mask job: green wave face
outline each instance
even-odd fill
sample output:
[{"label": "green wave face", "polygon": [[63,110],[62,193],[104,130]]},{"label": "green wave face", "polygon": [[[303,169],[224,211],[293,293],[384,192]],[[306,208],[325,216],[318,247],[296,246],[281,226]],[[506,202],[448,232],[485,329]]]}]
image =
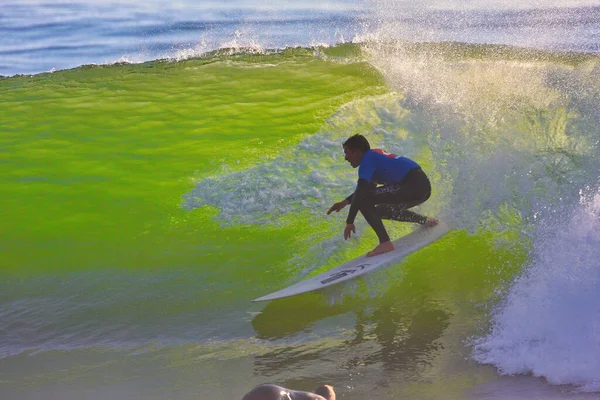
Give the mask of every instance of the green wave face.
[{"label": "green wave face", "polygon": [[[268,381],[308,391],[324,382],[333,383],[345,398],[468,398],[473,387],[498,380],[496,373],[469,360],[468,338],[488,331],[493,309],[532,260],[541,233],[535,222],[578,204],[579,190],[592,183],[597,157],[598,58],[550,53],[533,54],[499,47],[365,43],[324,49],[290,49],[270,54],[216,52],[200,59],[132,65],[90,66],[48,74],[0,79],[0,188],[3,201],[0,311],[5,317],[4,340],[0,342],[0,366],[11,372],[0,392],[34,393],[59,385],[68,398],[98,382],[150,398],[167,398],[177,389],[183,398],[240,397],[254,385]],[[367,252],[377,243],[374,235],[359,217],[357,237],[343,241],[344,213],[324,216],[328,207],[352,192],[357,173],[344,162],[341,144],[349,135],[365,133],[374,146],[417,159],[433,181],[434,195],[419,211],[440,216],[455,227],[449,235],[393,266],[325,293],[312,293],[262,305],[250,301]],[[409,233],[411,226],[387,223],[394,238]],[[52,364],[51,373],[38,366]]]},{"label": "green wave face", "polygon": [[[381,77],[364,63],[337,63],[313,56],[312,52],[291,50],[277,55],[212,56],[206,59],[175,63],[159,62],[137,65],[94,66],[48,74],[0,79],[2,94],[2,191],[6,218],[0,221],[5,251],[3,271],[20,274],[56,273],[93,268],[143,269],[189,267],[214,264],[219,259],[210,255],[223,244],[223,234],[216,224],[207,219],[214,211],[204,210],[191,214],[180,209],[180,198],[193,184],[191,179],[244,168],[270,159],[319,129],[325,118],[343,104],[356,98],[385,91]],[[234,229],[227,236],[246,238],[249,234]],[[261,243],[265,239],[249,239]]]}]

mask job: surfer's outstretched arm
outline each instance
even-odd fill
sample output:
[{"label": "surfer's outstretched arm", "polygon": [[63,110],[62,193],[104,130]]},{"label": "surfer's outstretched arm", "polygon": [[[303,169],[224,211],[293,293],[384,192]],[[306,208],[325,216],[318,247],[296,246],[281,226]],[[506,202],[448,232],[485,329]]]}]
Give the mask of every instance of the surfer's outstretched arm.
[{"label": "surfer's outstretched arm", "polygon": [[346,198],[344,201],[338,202],[331,206],[329,210],[327,211],[327,215],[331,214],[333,211],[338,212],[349,204],[350,204],[350,200],[349,202]]},{"label": "surfer's outstretched arm", "polygon": [[[351,194],[344,200],[336,203],[328,210],[327,215],[331,214],[333,211],[338,212],[342,209],[348,205],[352,204],[353,199],[355,195],[355,192]],[[378,185],[372,182],[368,184],[368,188],[371,189],[375,189]]]},{"label": "surfer's outstretched arm", "polygon": [[358,180],[355,192],[352,196],[352,200],[346,221],[347,224],[353,224],[357,214],[363,202],[367,195],[369,188],[369,182],[365,179],[361,179]]}]

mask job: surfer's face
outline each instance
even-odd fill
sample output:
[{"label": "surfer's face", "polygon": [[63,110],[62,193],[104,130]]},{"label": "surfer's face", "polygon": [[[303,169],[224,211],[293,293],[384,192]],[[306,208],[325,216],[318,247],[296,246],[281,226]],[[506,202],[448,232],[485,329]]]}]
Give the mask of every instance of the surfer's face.
[{"label": "surfer's face", "polygon": [[345,159],[345,160],[349,162],[353,168],[359,167],[363,154],[360,150],[354,149],[348,147],[344,147]]}]

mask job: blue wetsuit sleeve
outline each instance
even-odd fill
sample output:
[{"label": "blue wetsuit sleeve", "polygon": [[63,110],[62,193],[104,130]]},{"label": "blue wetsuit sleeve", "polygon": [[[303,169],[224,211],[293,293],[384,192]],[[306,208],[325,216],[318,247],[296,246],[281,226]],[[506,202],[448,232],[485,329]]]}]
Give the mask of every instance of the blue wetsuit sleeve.
[{"label": "blue wetsuit sleeve", "polygon": [[352,197],[351,203],[346,222],[348,224],[353,224],[356,216],[360,208],[361,204],[368,193],[369,185],[368,181],[366,179],[360,178],[357,184],[356,189]]}]

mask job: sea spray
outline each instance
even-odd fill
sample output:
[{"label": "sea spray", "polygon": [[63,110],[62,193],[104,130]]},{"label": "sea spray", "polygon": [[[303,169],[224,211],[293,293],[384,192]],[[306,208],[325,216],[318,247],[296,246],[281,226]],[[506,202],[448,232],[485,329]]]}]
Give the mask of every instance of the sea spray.
[{"label": "sea spray", "polygon": [[600,391],[600,261],[600,189],[588,188],[581,191],[579,202],[569,207],[562,207],[559,212],[545,212],[544,217],[536,226],[530,262],[493,315],[491,333],[474,341],[473,358],[478,362],[495,365],[502,374],[521,374],[528,373],[546,378],[551,384],[574,384],[584,391]]},{"label": "sea spray", "polygon": [[[412,112],[412,120],[420,124],[414,128],[424,132],[432,132],[429,143],[435,170],[440,171],[442,183],[450,186],[452,215],[464,227],[471,230],[477,227],[483,214],[508,206],[526,218],[532,217],[536,202],[551,202],[557,196],[573,196],[577,187],[589,183],[589,171],[595,164],[598,151],[598,113],[591,105],[600,92],[595,81],[600,63],[596,60],[583,60],[575,67],[556,62],[544,61],[515,49],[512,54],[499,55],[497,60],[479,60],[478,46],[471,47],[472,55],[464,54],[462,45],[413,45],[402,42],[374,43],[365,44],[370,60],[383,73],[391,87],[406,95],[403,106]],[[583,81],[589,83],[588,90],[578,90]]]},{"label": "sea spray", "polygon": [[489,320],[490,334],[474,341],[474,360],[493,365],[503,374],[530,374],[543,377],[552,384],[572,384],[585,391],[598,391],[600,366],[598,290],[600,264],[598,171],[600,167],[600,112],[598,108],[600,61],[595,57],[560,54],[546,55],[526,49],[479,46],[464,46],[458,43],[425,45],[393,40],[384,41],[375,39],[364,44],[372,64],[381,71],[390,87],[406,95],[405,106],[426,131],[438,132],[429,143],[435,165],[448,189],[449,219],[456,221],[457,227],[473,231],[478,227],[499,232],[509,229],[519,233],[522,243],[529,243],[530,260],[523,265],[523,271]]}]

